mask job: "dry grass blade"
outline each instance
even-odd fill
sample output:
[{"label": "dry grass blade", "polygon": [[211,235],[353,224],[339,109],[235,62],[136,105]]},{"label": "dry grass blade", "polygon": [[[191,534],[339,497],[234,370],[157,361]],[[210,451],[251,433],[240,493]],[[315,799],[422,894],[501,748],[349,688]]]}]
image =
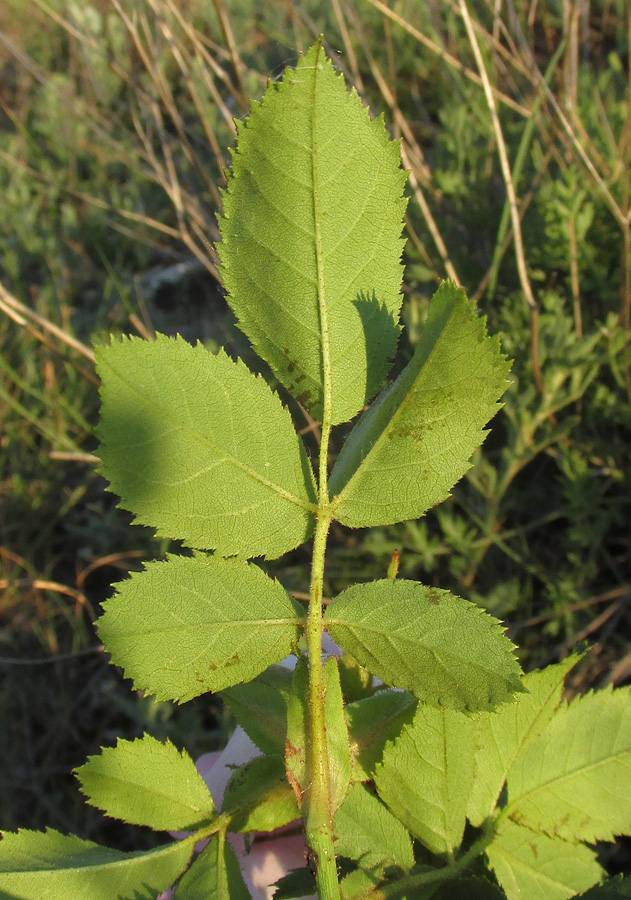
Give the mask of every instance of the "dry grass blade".
[{"label": "dry grass blade", "polygon": [[[189,23],[184,18],[173,0],[164,0],[164,6],[176,19],[178,23],[191,42],[196,58],[200,62],[199,72],[210,95],[220,111],[225,122],[236,137],[236,127],[234,123],[234,117],[216,88],[212,78],[210,78],[206,68],[222,81],[234,99],[238,100],[238,94],[224,69],[219,65],[208,50],[201,34]],[[157,16],[161,8],[157,0],[150,0],[155,10]]]},{"label": "dry grass blade", "polygon": [[353,78],[354,85],[360,94],[364,94],[365,91],[362,79],[360,74],[356,56],[348,31],[344,15],[339,0],[332,0],[332,4],[344,46],[345,51]]},{"label": "dry grass blade", "polygon": [[[554,94],[547,83],[519,26],[517,17],[513,8],[511,17],[517,32],[520,48],[523,54],[527,59],[536,78],[570,142],[572,148],[576,156],[584,165],[613,215],[620,226],[628,228],[631,223],[631,213],[625,216],[608,188],[589,155],[585,150]],[[507,1],[512,8],[512,0],[507,0]]]},{"label": "dry grass blade", "polygon": [[506,148],[491,86],[465,0],[459,0],[460,9],[479,72],[491,118],[497,145],[501,168],[509,201],[517,266],[521,285],[525,297],[530,307],[534,309],[536,305],[529,279],[525,260],[519,215],[514,187]]},{"label": "dry grass blade", "polygon": [[84,463],[90,465],[100,465],[100,459],[93,454],[80,452],[52,451],[48,455],[49,458],[54,460],[74,462]]},{"label": "dry grass blade", "polygon": [[[150,216],[117,206],[100,197],[66,187],[66,192],[77,199],[180,241],[218,281],[217,260],[212,244],[218,237],[212,209],[205,216],[199,205],[199,187],[188,191],[179,174],[180,163],[172,149],[163,118],[163,108],[176,132],[177,152],[196,172],[217,208],[221,201],[217,185],[194,150],[175,98],[158,61],[164,57],[164,48],[157,45],[152,27],[146,15],[128,16],[118,0],[111,0],[114,9],[126,29],[135,51],[147,73],[155,95],[151,96],[135,76],[111,59],[108,64],[112,71],[127,87],[135,101],[136,109],[132,114],[138,140],[132,143],[133,154],[126,140],[113,137],[115,130],[111,112],[101,115],[96,107],[90,108],[87,118],[84,108],[68,111],[81,117],[81,121],[92,130],[100,146],[109,145],[115,158],[124,163],[130,171],[158,185],[166,194],[176,214],[178,224],[175,228]],[[225,162],[190,72],[202,51],[207,64],[209,55],[192,26],[183,28],[188,41],[192,41],[193,55],[167,24],[167,9],[157,0],[146,0],[155,15],[155,30],[167,40],[168,50],[185,77],[185,84],[216,160],[218,173],[222,173]],[[103,54],[103,50],[93,36],[80,30],[41,0],[35,0],[40,9],[81,45]],[[204,65],[198,65],[199,71],[206,74],[204,82],[232,130],[234,125],[231,115],[221,100]],[[157,157],[151,142],[140,125],[144,110],[148,111],[160,143],[161,158]],[[43,84],[46,78],[17,48],[10,46],[10,50],[19,62]],[[0,149],[0,157],[46,183],[52,183],[44,176]],[[222,69],[214,64],[234,95],[239,95]],[[177,23],[186,25],[178,12]]]},{"label": "dry grass blade", "polygon": [[[439,56],[453,68],[478,85],[482,85],[482,81],[479,75],[464,65],[461,61],[445,50],[421,32],[379,0],[366,0],[372,5],[403,28],[431,52]],[[530,115],[529,110],[498,89],[493,86],[492,91],[495,97],[527,119]]]},{"label": "dry grass blade", "polygon": [[14,321],[18,324],[25,326],[29,320],[35,323],[94,364],[95,358],[93,351],[80,341],[42,316],[27,307],[11,294],[0,283],[0,309]]},{"label": "dry grass blade", "polygon": [[[539,164],[532,180],[531,185],[529,190],[521,202],[519,209],[519,219],[521,223],[532,201],[538,186],[544,174],[548,168],[552,155],[552,149],[549,145],[545,154]],[[494,263],[492,263],[479,284],[476,290],[472,295],[472,299],[477,303],[488,288],[491,280],[494,268]],[[499,249],[498,262],[502,259],[511,244],[513,236],[512,228],[509,227]]]},{"label": "dry grass blade", "polygon": [[241,109],[244,114],[249,110],[249,103],[242,79],[242,72],[243,66],[237,49],[232,30],[229,17],[223,4],[222,0],[213,0],[213,5],[215,9],[230,56],[239,90],[238,98]]},{"label": "dry grass blade", "polygon": [[450,258],[446,247],[430,208],[421,189],[415,174],[413,170],[404,143],[401,146],[401,154],[404,167],[409,170],[409,180],[412,187],[414,197],[419,207],[442,260],[447,274],[449,278],[459,285],[461,283],[454,266]]}]

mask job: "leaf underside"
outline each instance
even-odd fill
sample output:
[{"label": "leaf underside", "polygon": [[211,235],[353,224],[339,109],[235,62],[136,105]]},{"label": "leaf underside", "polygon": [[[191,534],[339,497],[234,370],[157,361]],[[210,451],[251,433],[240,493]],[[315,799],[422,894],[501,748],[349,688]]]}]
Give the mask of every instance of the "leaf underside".
[{"label": "leaf underside", "polygon": [[576,654],[555,665],[548,666],[543,671],[533,671],[523,677],[522,684],[528,693],[518,694],[514,703],[505,705],[493,712],[481,714],[477,720],[476,778],[467,813],[469,819],[473,825],[478,826],[494,811],[507,777],[518,759],[539,736],[554,714],[561,701],[565,678],[570,669],[579,661],[582,655]]},{"label": "leaf underside", "polygon": [[376,763],[380,761],[386,743],[398,737],[404,724],[412,720],[417,704],[416,698],[408,692],[388,690],[349,704],[345,708],[351,746],[352,760],[352,780],[356,782],[372,780]]},{"label": "leaf underside", "polygon": [[476,314],[474,303],[452,282],[443,282],[432,299],[429,315],[412,360],[394,383],[386,387],[358,422],[344,445],[331,474],[329,487],[335,518],[346,526],[359,527],[387,525],[419,517],[448,496],[450,490],[470,467],[470,457],[487,435],[484,426],[499,410],[498,402],[508,385],[507,378],[510,366],[500,352],[499,339],[487,337],[485,319]]},{"label": "leaf underside", "polygon": [[257,353],[268,362],[280,382],[317,418],[322,419],[325,384],[325,366],[330,366],[332,424],[349,421],[379,389],[393,358],[400,329],[402,222],[406,201],[401,197],[406,175],[400,168],[399,144],[389,140],[382,118],[373,122],[355,91],[347,92],[342,75],[336,74],[319,40],[293,69],[286,69],[282,82],[269,87],[261,104],[252,104],[250,116],[239,128],[238,144],[223,200],[224,212],[219,221],[222,240],[218,247],[228,300]]},{"label": "leaf underside", "polygon": [[349,789],[346,799],[336,814],[334,824],[336,855],[358,860],[364,869],[379,865],[392,865],[407,869],[413,867],[414,859],[411,839],[404,825],[362,784],[354,784]]},{"label": "leaf underside", "polygon": [[250,680],[289,654],[297,637],[303,609],[283,589],[256,566],[240,560],[200,556],[175,557],[147,564],[145,570],[118,584],[116,595],[104,604],[104,613],[98,621],[98,633],[114,663],[121,666],[137,688],[155,695],[158,699],[184,702],[206,691],[219,691],[237,683]]},{"label": "leaf underside", "polygon": [[375,768],[375,781],[379,795],[397,817],[434,854],[451,855],[459,848],[464,831],[467,804],[474,777],[475,730],[473,720],[454,710],[435,708],[419,703],[413,722],[404,727],[399,737],[385,748],[382,760]]},{"label": "leaf underside", "polygon": [[330,602],[323,623],[333,639],[387,684],[405,689],[429,704],[470,711],[491,709],[500,703],[512,699],[514,693],[521,690],[519,665],[513,655],[513,645],[504,634],[501,623],[471,603],[440,589],[430,588],[413,581],[386,579],[349,588]]},{"label": "leaf underside", "polygon": [[250,738],[263,753],[284,755],[286,739],[288,695],[292,677],[291,671],[282,666],[276,665],[268,668],[255,679],[247,684],[239,684],[227,689],[221,693],[222,699],[226,702],[241,726]]},{"label": "leaf underside", "polygon": [[505,819],[499,827],[498,833],[486,852],[489,862],[509,900],[565,900],[597,883],[605,874],[597,861],[595,852],[581,843],[576,844],[552,838],[542,833],[536,833]]},{"label": "leaf underside", "polygon": [[182,339],[158,335],[155,341],[127,338],[96,349],[97,370],[101,380],[101,421],[96,431],[100,439],[101,473],[111,482],[111,489],[121,497],[121,505],[135,514],[137,523],[154,526],[161,536],[180,539],[196,549],[215,549],[224,555],[277,557],[305,541],[312,532],[315,489],[313,474],[302,441],[296,433],[288,412],[263,379],[252,374],[242,362],[233,362],[221,349],[215,356],[199,344],[195,348]]},{"label": "leaf underside", "polygon": [[614,840],[616,834],[631,834],[631,687],[622,687],[615,690],[610,688],[575,698],[571,703],[560,708],[539,737],[518,760],[507,780],[509,813],[513,819],[530,827],[571,840],[581,840],[590,842]]}]

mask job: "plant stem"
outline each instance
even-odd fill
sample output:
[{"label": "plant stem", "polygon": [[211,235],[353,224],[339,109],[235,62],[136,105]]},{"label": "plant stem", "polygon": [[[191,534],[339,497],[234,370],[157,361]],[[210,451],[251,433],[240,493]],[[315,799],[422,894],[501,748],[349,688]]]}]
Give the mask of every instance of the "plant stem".
[{"label": "plant stem", "polygon": [[331,517],[327,491],[327,460],[330,425],[324,421],[320,452],[320,496],[313,551],[310,599],[307,627],[307,638],[309,658],[309,702],[310,740],[308,758],[309,788],[305,796],[305,812],[306,837],[315,865],[317,887],[320,900],[339,900],[340,896],[335,855],[333,844],[333,828],[330,798],[330,788],[324,707],[324,690],[322,672],[322,604],[325,552]]}]

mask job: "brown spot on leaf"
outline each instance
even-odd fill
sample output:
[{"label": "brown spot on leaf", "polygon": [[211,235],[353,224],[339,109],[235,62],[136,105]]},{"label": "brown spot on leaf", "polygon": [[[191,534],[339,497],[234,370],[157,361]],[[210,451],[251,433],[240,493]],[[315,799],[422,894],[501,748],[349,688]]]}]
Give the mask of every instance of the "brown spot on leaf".
[{"label": "brown spot on leaf", "polygon": [[240,663],[240,659],[238,653],[233,654],[224,664],[224,668],[231,667]]}]

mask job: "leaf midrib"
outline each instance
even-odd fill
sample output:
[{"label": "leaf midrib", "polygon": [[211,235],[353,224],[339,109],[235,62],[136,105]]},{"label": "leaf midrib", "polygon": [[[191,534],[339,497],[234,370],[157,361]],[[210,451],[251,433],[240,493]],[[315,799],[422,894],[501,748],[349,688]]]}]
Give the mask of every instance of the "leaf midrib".
[{"label": "leaf midrib", "polygon": [[184,631],[190,631],[197,634],[211,629],[215,631],[233,628],[237,628],[289,625],[293,627],[306,626],[307,621],[305,617],[296,616],[291,618],[267,619],[253,619],[224,622],[196,622],[191,624],[183,623],[176,625],[157,627],[153,626],[146,629],[138,628],[131,629],[126,632],[126,636],[135,636],[177,633]]},{"label": "leaf midrib", "polygon": [[[331,619],[327,618],[324,623],[327,629],[330,625],[346,628],[359,643],[363,643],[356,632],[363,630],[378,635],[384,639],[392,646],[393,633],[377,627],[362,624],[358,626],[340,619]],[[398,641],[405,642],[417,648],[420,647],[433,656],[445,672],[450,673],[450,668],[442,660],[435,649],[419,640],[398,633],[394,635]],[[500,677],[506,680],[510,680],[511,676],[504,675],[496,670],[485,668],[476,658],[470,659],[464,656],[458,656],[454,654],[448,654],[456,659],[464,661],[482,672],[495,677]],[[397,651],[402,660],[412,672],[417,671],[409,666],[408,660],[404,655]],[[459,683],[452,677],[453,683],[460,687]],[[375,658],[375,654],[370,654]]]},{"label": "leaf midrib", "polygon": [[440,335],[437,339],[416,376],[412,381],[404,397],[392,415],[350,478],[331,504],[335,511],[344,506],[345,499],[352,493],[352,486],[363,474],[369,466],[371,460],[384,441],[394,425],[406,409],[411,400],[413,389],[425,371],[428,364],[435,353],[445,330],[451,323],[455,309],[455,307],[441,330]]},{"label": "leaf midrib", "polygon": [[580,777],[608,765],[621,761],[626,757],[631,756],[631,747],[627,747],[626,749],[590,764],[579,768],[575,768],[530,790],[507,805],[506,810],[506,815],[511,816],[519,807],[521,803],[530,801],[539,794],[546,791],[552,791],[556,785],[560,785],[574,778]]},{"label": "leaf midrib", "polygon": [[[316,267],[318,307],[320,316],[322,371],[322,390],[323,406],[322,419],[324,432],[330,428],[332,413],[332,369],[330,351],[324,275],[324,258],[320,226],[321,217],[319,199],[319,160],[317,136],[316,101],[319,68],[319,58],[322,51],[321,41],[315,59],[313,80],[311,133],[312,141],[311,149],[315,255]],[[327,500],[326,483],[326,458],[321,463],[319,492],[321,504]]]}]

